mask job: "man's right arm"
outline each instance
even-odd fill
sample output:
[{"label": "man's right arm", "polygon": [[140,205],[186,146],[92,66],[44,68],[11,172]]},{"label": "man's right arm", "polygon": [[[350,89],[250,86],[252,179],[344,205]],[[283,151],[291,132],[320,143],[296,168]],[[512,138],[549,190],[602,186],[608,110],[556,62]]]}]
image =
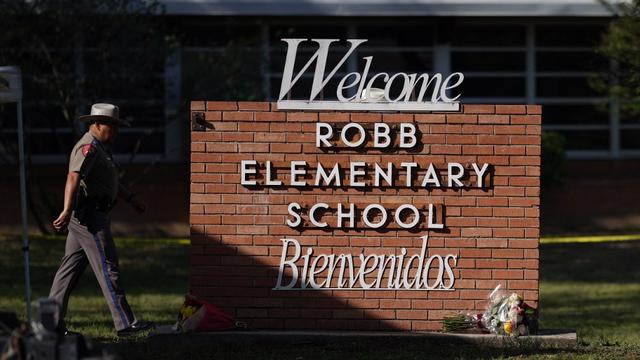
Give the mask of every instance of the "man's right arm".
[{"label": "man's right arm", "polygon": [[60,231],[66,227],[70,219],[73,208],[74,199],[79,186],[80,178],[80,173],[73,171],[68,173],[66,181],[64,196],[64,206],[63,210],[57,219],[53,221],[53,226],[55,230]]}]

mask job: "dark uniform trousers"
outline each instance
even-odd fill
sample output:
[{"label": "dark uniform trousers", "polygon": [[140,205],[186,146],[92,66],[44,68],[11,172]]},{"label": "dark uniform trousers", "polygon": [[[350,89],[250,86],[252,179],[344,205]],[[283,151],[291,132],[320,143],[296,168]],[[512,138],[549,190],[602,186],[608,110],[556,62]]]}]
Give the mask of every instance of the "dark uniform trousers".
[{"label": "dark uniform trousers", "polygon": [[129,327],[136,321],[133,313],[126,299],[124,291],[119,282],[118,259],[110,228],[110,220],[106,212],[93,211],[90,215],[86,217],[86,225],[81,224],[74,212],[68,226],[68,234],[65,247],[65,254],[53,282],[49,297],[55,299],[61,307],[60,319],[64,319],[67,309],[70,294],[76,285],[80,277],[89,263],[98,281],[104,296],[107,301],[115,326],[116,330],[121,330]]}]

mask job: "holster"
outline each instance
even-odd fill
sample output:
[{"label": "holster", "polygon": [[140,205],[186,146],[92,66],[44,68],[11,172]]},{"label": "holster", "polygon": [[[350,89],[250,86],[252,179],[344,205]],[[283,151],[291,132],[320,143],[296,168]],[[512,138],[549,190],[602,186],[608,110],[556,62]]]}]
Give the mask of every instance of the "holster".
[{"label": "holster", "polygon": [[92,217],[97,212],[108,213],[115,205],[117,201],[115,200],[112,201],[110,197],[97,197],[87,196],[87,195],[83,188],[78,190],[74,210],[75,216],[82,225],[87,225]]}]

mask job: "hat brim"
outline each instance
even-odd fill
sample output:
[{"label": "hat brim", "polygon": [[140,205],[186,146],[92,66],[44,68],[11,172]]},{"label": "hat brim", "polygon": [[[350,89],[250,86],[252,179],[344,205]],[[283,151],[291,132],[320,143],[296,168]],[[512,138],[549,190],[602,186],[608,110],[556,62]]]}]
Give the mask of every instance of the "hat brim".
[{"label": "hat brim", "polygon": [[110,116],[100,115],[82,115],[84,116],[79,116],[79,120],[82,121],[88,121],[90,122],[95,121],[99,121],[103,122],[116,124],[120,126],[130,127],[131,126],[130,122],[127,121],[122,119],[117,119]]}]

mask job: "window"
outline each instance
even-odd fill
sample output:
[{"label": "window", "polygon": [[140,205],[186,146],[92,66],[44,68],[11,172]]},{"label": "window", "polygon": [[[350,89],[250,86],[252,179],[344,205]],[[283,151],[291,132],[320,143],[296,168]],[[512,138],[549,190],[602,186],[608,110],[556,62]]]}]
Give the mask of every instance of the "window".
[{"label": "window", "polygon": [[263,89],[262,66],[266,60],[261,47],[262,39],[261,27],[254,24],[249,24],[220,21],[221,24],[212,25],[211,21],[202,21],[186,19],[181,23],[180,30],[182,34],[181,69],[182,79],[182,99],[189,100],[261,100],[265,98]]},{"label": "window", "polygon": [[[364,57],[374,56],[369,73],[385,72],[390,73],[402,72],[415,73],[430,72],[433,68],[433,48],[434,26],[418,22],[412,24],[380,23],[373,25],[364,23],[352,25],[343,22],[329,26],[325,24],[319,25],[279,25],[275,24],[270,26],[269,63],[270,96],[272,100],[278,98],[287,45],[280,39],[288,37],[319,38],[331,38],[343,40],[349,38],[368,39],[367,43],[361,45],[334,76],[319,96],[326,100],[335,100],[338,83],[343,76],[352,71],[362,71],[365,63]],[[312,72],[307,71],[293,88],[290,94],[291,99],[301,99],[308,98],[313,76]],[[333,68],[340,60],[349,48],[347,42],[332,44],[327,63],[327,69]],[[294,72],[298,71],[316,51],[317,45],[310,43],[300,47]],[[396,93],[400,90],[392,88],[391,93]]]},{"label": "window", "polygon": [[[461,86],[462,94],[465,102],[474,103],[524,103],[526,95],[526,27],[519,25],[473,24],[458,23],[453,26],[451,39],[450,68],[451,72],[464,72],[465,80]],[[493,86],[486,86],[489,82]]]},{"label": "window", "polygon": [[608,61],[596,54],[595,48],[604,29],[604,25],[580,24],[535,24],[535,95],[533,101],[543,105],[543,128],[550,131],[555,131],[565,136],[569,156],[578,157],[609,156],[615,145],[611,143],[610,107],[607,101],[589,85],[591,77],[605,73],[608,69]]},{"label": "window", "polygon": [[614,107],[609,100],[594,90],[590,84],[592,77],[606,75],[610,66],[609,61],[596,53],[595,49],[606,26],[606,21],[591,21],[576,19],[559,22],[552,20],[539,20],[523,24],[512,21],[473,20],[456,22],[451,31],[450,70],[465,72],[465,81],[462,86],[463,101],[474,103],[533,103],[543,105],[543,129],[565,135],[569,157],[603,157],[632,156],[640,154],[640,142],[637,135],[640,131],[640,121],[636,119],[618,118]]},{"label": "window", "polygon": [[[59,26],[56,17],[42,17],[24,20],[35,25],[32,37],[18,43],[4,43],[0,49],[1,62],[21,64],[24,99],[22,105],[24,122],[26,152],[33,163],[51,162],[62,163],[68,161],[69,152],[79,137],[86,131],[88,124],[77,120],[77,116],[89,113],[92,104],[98,102],[110,102],[120,107],[120,116],[132,122],[133,128],[122,128],[114,150],[119,160],[126,159],[147,163],[151,159],[178,159],[181,148],[173,152],[168,146],[169,139],[175,135],[165,130],[171,121],[167,115],[166,66],[167,55],[163,46],[156,46],[164,37],[162,30],[155,22],[146,22],[140,18],[135,22],[120,22],[104,32],[105,24],[114,24],[112,19],[96,15],[91,18],[85,18],[73,34],[83,34],[68,39],[69,32]],[[16,125],[12,124],[1,129],[8,139],[16,137]],[[10,105],[1,105],[2,112]],[[115,30],[129,31],[125,35]]]},{"label": "window", "polygon": [[[615,108],[605,97],[593,90],[590,82],[592,77],[606,75],[610,62],[596,53],[595,48],[606,25],[606,20],[569,19],[565,21],[541,20],[526,22],[511,20],[458,19],[437,22],[412,19],[410,23],[399,20],[378,21],[374,24],[366,20],[290,25],[269,24],[269,86],[271,99],[277,99],[287,45],[279,41],[281,37],[364,38],[370,40],[359,49],[342,71],[336,74],[337,80],[349,71],[361,70],[364,65],[363,56],[375,56],[371,72],[464,72],[465,80],[461,87],[463,101],[467,103],[533,103],[543,105],[543,126],[545,130],[558,132],[566,137],[569,157],[609,157],[638,155],[640,147],[640,119],[616,118]],[[299,88],[294,88],[290,95],[293,99],[308,96],[312,74],[308,72],[300,81]],[[310,46],[299,53],[296,70],[314,53],[316,47]],[[327,67],[337,63],[347,47],[336,46],[330,56]],[[333,100],[337,81],[330,81],[321,97]]]}]

